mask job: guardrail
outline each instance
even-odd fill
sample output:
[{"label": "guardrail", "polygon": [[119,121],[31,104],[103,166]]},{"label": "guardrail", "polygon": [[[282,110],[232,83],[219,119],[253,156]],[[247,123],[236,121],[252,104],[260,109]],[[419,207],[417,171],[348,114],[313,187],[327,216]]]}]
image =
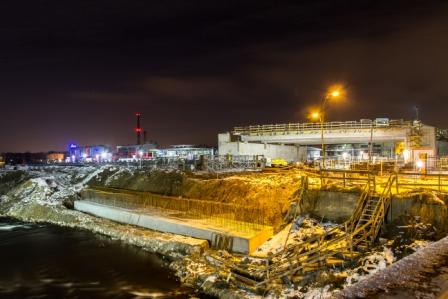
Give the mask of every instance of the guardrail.
[{"label": "guardrail", "polygon": [[[362,187],[366,184],[370,184],[373,192],[381,191],[387,180],[387,176],[376,175],[373,171],[351,170],[324,170],[310,171],[306,172],[310,178],[310,185],[322,188],[328,187],[334,184],[338,184],[342,187]],[[425,173],[427,174],[412,172],[400,172],[396,174],[396,179],[394,193],[396,194],[403,192],[419,189],[430,190],[440,192],[448,192],[448,174],[440,173]]]},{"label": "guardrail", "polygon": [[444,192],[448,191],[448,175],[439,173],[438,174],[430,173],[425,174],[417,173],[398,173],[396,181],[396,193],[400,193],[400,191],[408,191],[421,188],[422,189],[431,190],[440,192]]},{"label": "guardrail", "polygon": [[[299,123],[277,124],[260,125],[235,127],[232,134],[239,135],[262,135],[271,133],[292,132],[298,132],[306,130],[321,130],[321,124],[317,122],[318,123]],[[413,125],[410,121],[398,120],[391,120],[385,124],[373,122],[360,122],[356,121],[336,122],[326,122],[322,125],[324,129],[365,129],[392,128],[409,127]]]}]

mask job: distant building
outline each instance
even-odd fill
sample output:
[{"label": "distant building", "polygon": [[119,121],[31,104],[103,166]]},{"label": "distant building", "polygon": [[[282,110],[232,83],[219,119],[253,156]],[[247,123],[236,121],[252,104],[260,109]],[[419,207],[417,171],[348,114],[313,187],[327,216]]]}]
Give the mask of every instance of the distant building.
[{"label": "distant building", "polygon": [[69,147],[69,155],[66,159],[66,162],[108,162],[112,161],[112,157],[113,153],[111,146],[101,145],[97,145],[79,146],[75,144],[71,144]]},{"label": "distant building", "polygon": [[173,145],[167,148],[159,149],[156,143],[146,143],[148,144],[137,145],[133,145],[117,146],[117,150],[114,157],[114,160],[119,161],[126,161],[143,159],[144,160],[148,160],[158,158],[177,159],[192,160],[196,160],[203,156],[214,156],[214,149],[209,147],[198,146],[192,145]]},{"label": "distant building", "polygon": [[189,145],[172,145],[171,147],[157,150],[156,157],[174,158],[178,158],[188,160],[196,160],[203,156],[209,156],[209,157],[213,156],[215,152],[214,148],[201,146]]},{"label": "distant building", "polygon": [[49,152],[47,155],[47,162],[52,163],[57,163],[64,162],[66,157],[66,153],[64,152]]},{"label": "distant building", "polygon": [[147,143],[139,145],[120,145],[116,147],[116,152],[114,155],[114,160],[116,161],[134,159],[132,160],[139,159],[150,159],[154,157],[154,151],[157,147],[157,145],[154,141],[150,143]]}]

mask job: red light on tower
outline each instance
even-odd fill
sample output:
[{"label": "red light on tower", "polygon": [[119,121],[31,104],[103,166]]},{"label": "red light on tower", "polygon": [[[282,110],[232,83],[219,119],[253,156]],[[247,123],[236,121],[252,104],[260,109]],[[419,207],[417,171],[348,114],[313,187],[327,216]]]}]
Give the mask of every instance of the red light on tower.
[{"label": "red light on tower", "polygon": [[141,130],[142,132],[140,120],[141,116],[141,113],[136,113],[137,123],[135,130],[137,139],[137,145],[140,145],[141,143]]}]

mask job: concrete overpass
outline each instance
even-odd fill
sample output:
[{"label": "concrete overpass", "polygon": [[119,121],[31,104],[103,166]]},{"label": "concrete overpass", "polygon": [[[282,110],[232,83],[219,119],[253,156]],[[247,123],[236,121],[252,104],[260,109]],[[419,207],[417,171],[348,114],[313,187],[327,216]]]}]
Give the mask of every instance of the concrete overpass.
[{"label": "concrete overpass", "polygon": [[[421,150],[431,156],[436,155],[436,127],[425,125],[420,122],[399,120],[379,119],[373,121],[369,120],[338,122],[328,122],[323,124],[324,142],[330,151],[338,145],[350,145],[353,151],[357,156],[362,154],[363,149],[371,142],[379,147],[387,147],[392,156],[400,147],[402,151],[418,154]],[[308,158],[309,149],[319,150],[322,141],[321,136],[321,123],[291,123],[287,124],[277,124],[236,127],[229,133],[219,134],[218,138],[219,154],[261,155],[272,158],[283,158],[289,161],[303,160]]]},{"label": "concrete overpass", "polygon": [[[324,124],[324,144],[355,143],[369,143],[372,137],[373,142],[405,142],[412,133],[412,126],[407,124],[391,124],[387,125],[375,123],[357,122],[329,122]],[[309,145],[321,145],[321,126],[317,123],[305,123],[303,124],[291,124],[269,125],[242,127],[236,127],[232,133],[236,136],[240,136],[243,142],[275,143],[282,144]]]}]

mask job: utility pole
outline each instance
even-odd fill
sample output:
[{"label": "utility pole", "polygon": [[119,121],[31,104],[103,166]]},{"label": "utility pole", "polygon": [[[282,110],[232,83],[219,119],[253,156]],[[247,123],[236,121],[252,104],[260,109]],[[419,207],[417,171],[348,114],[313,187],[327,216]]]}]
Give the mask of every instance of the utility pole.
[{"label": "utility pole", "polygon": [[139,145],[141,144],[141,134],[142,130],[141,125],[141,113],[137,113],[135,114],[136,118],[136,126],[135,130],[137,139],[136,141],[138,146]]},{"label": "utility pole", "polygon": [[327,102],[332,98],[336,98],[340,96],[340,91],[336,90],[333,91],[329,93],[328,93],[322,98],[319,113],[313,113],[312,117],[319,120],[320,122],[321,139],[322,161],[322,168],[325,168],[326,152],[325,148],[324,135],[324,131],[325,113]]},{"label": "utility pole", "polygon": [[370,133],[369,151],[369,157],[368,161],[367,170],[370,170],[370,166],[372,162],[372,159],[373,137],[374,122],[375,121],[371,120]]},{"label": "utility pole", "polygon": [[326,155],[325,151],[324,134],[324,113],[322,112],[320,117],[320,121],[321,137],[321,141],[322,159],[322,168],[325,168],[325,163]]},{"label": "utility pole", "polygon": [[413,108],[415,109],[415,113],[416,115],[415,116],[417,121],[419,121],[419,108],[420,107],[416,106]]}]

